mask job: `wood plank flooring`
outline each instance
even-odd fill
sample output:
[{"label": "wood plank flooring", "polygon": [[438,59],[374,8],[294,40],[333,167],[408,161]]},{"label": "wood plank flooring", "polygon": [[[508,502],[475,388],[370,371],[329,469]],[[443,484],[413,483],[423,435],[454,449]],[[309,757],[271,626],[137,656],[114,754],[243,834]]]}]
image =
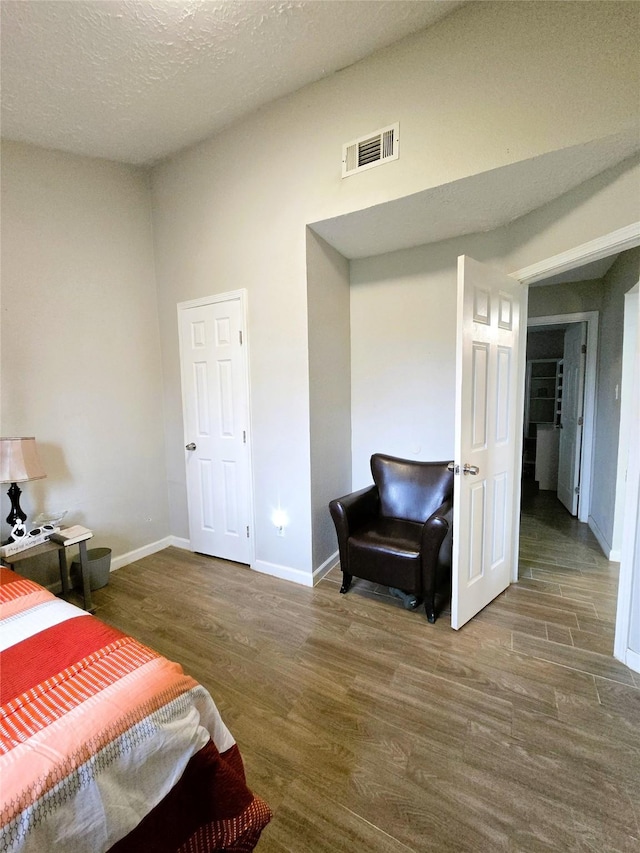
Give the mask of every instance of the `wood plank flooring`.
[{"label": "wood plank flooring", "polygon": [[542,492],[522,520],[521,579],[459,632],[450,629],[448,610],[431,626],[422,612],[408,612],[383,589],[356,579],[348,595],[339,595],[340,573],[335,569],[312,590],[252,572],[248,568],[170,548],[113,573],[108,587],[94,593],[98,616],[178,661],[209,689],[243,752],[249,785],[269,802],[275,814],[258,845],[260,853],[424,853],[428,851],[499,853],[640,851],[640,677],[612,658],[617,566],[606,561],[588,528],[572,519],[554,498]]}]

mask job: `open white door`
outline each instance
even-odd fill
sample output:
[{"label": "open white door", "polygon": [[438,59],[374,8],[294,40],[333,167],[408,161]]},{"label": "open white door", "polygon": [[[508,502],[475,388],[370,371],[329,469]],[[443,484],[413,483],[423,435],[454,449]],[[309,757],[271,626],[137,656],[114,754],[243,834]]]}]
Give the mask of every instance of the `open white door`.
[{"label": "open white door", "polygon": [[563,387],[562,391],[557,496],[573,517],[578,514],[580,466],[582,443],[587,327],[585,322],[570,325],[565,332],[563,358]]},{"label": "open white door", "polygon": [[526,326],[526,285],[462,255],[458,260],[458,325],[456,381],[454,532],[451,627],[458,629],[505,589],[515,573],[519,532],[519,501],[522,437],[519,427],[522,413],[524,372],[520,333]]},{"label": "open white door", "polygon": [[249,564],[251,560],[250,531],[251,501],[248,432],[249,417],[247,363],[243,338],[244,315],[242,294],[238,293],[178,305],[185,439],[185,456],[191,549],[197,552]]}]

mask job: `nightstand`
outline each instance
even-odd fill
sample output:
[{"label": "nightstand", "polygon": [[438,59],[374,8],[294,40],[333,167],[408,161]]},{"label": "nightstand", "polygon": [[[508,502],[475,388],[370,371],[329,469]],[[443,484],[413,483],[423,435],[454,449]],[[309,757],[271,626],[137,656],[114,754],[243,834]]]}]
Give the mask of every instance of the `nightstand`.
[{"label": "nightstand", "polygon": [[[35,557],[57,551],[58,555],[62,593],[63,597],[68,600],[69,594],[69,579],[66,553],[67,547],[73,546],[66,546],[50,541],[43,543],[24,550],[10,556],[3,557],[2,561],[14,571],[21,562],[29,560]],[[84,609],[92,614],[95,610],[91,597],[90,578],[86,546],[88,539],[78,543],[83,587]]]}]

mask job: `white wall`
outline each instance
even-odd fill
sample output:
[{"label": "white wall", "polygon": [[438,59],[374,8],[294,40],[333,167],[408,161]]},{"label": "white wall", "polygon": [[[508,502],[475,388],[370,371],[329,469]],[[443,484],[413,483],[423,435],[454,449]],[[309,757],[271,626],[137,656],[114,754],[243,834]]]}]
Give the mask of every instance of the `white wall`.
[{"label": "white wall", "polygon": [[[249,290],[257,559],[309,572],[313,571],[310,466],[305,224],[381,203],[489,169],[624,130],[637,118],[638,57],[631,24],[635,11],[631,4],[542,4],[485,3],[468,5],[432,28],[270,106],[205,143],[158,166],[152,173],[165,398],[172,533],[187,535],[175,303],[243,286]],[[342,181],[340,171],[341,143],[397,120],[401,128],[401,155],[398,161]],[[297,515],[285,538],[274,537],[269,508],[278,500]]]},{"label": "white wall", "polygon": [[83,523],[96,531],[92,544],[112,547],[114,558],[166,536],[169,532],[164,451],[160,347],[154,274],[149,189],[145,173],[134,168],[13,143],[2,144],[2,435],[35,435],[48,478],[23,485],[23,506],[29,515],[45,510],[69,509],[66,521]]},{"label": "white wall", "polygon": [[358,489],[371,483],[370,458],[375,451],[407,458],[429,460],[453,459],[454,441],[456,318],[457,292],[456,266],[458,254],[465,252],[492,263],[500,256],[502,234],[472,236],[351,262],[351,304],[352,434],[353,488]]},{"label": "white wall", "polygon": [[[509,271],[515,271],[597,238],[638,221],[640,217],[640,156],[636,154],[614,167],[608,169],[552,202],[537,209],[513,223],[509,229],[510,249],[508,259]],[[532,297],[537,289],[533,287],[530,292]]]},{"label": "white wall", "polygon": [[630,527],[635,523],[635,528],[628,532],[635,540],[635,548],[632,554],[632,565],[631,570],[633,579],[632,584],[632,592],[630,608],[630,623],[628,643],[628,647],[634,655],[634,669],[640,673],[640,502],[636,510],[635,520],[631,515],[628,521]]},{"label": "white wall", "polygon": [[[257,559],[311,573],[329,545],[318,525],[313,496],[306,225],[535,156],[623,131],[637,120],[638,55],[633,25],[634,3],[483,3],[467,5],[432,28],[264,109],[207,142],[156,167],[152,173],[155,254],[162,363],[160,370],[145,175],[133,169],[7,144],[3,164],[3,431],[36,433],[43,443],[51,478],[33,486],[34,501],[67,505],[119,553],[171,533],[187,537],[176,305],[180,301],[244,287],[248,289]],[[502,265],[512,270],[630,221],[629,172],[623,168],[586,192],[528,222],[513,240]],[[343,181],[340,177],[341,143],[399,119],[402,136],[400,160]],[[278,500],[296,518],[284,538],[274,536],[269,513]],[[445,261],[436,247],[437,268],[429,268],[446,290],[436,297],[444,312],[451,299]],[[76,377],[83,390],[70,401],[51,390],[59,377]],[[163,404],[166,432],[166,475],[169,491],[169,521],[165,502],[161,423]],[[482,259],[483,240],[464,243]],[[46,318],[26,305],[46,306]],[[403,264],[390,278],[406,279]],[[402,286],[415,297],[417,292],[407,279]],[[444,449],[447,435],[436,433]]]},{"label": "white wall", "polygon": [[[640,297],[640,276],[637,285],[625,294],[622,366],[622,377],[620,398],[620,427],[618,447],[617,479],[612,547],[616,559],[620,558],[623,550],[625,519],[628,501],[627,494],[627,479],[635,444],[640,442],[637,419],[633,409],[635,402],[634,395],[639,378],[636,374],[636,357],[640,347],[639,341]],[[640,615],[638,620],[640,629]]]},{"label": "white wall", "polygon": [[[456,298],[456,257],[463,253],[508,271],[574,247],[592,238],[594,223],[599,222],[598,237],[610,230],[607,211],[612,183],[617,189],[619,202],[611,229],[640,218],[638,190],[640,179],[636,158],[595,178],[561,198],[506,227],[486,234],[470,235],[450,241],[351,262],[353,487],[358,488],[370,482],[369,461],[371,453],[380,450],[411,458],[445,458],[453,453]],[[556,286],[531,286],[529,293],[529,315],[533,317],[600,309],[603,301],[601,282],[580,282]],[[560,222],[564,240],[558,240],[553,224]]]},{"label": "white wall", "polygon": [[618,594],[614,655],[636,671],[640,672],[640,436],[637,427],[640,417],[640,337],[638,333],[640,326],[640,302],[638,298],[639,284],[625,296],[625,320],[623,356],[623,384],[619,463],[619,475],[624,474],[625,484],[618,490],[616,513],[623,512],[623,534],[620,548],[621,553],[620,580]]},{"label": "white wall", "polygon": [[311,475],[313,535],[313,564],[315,569],[331,567],[331,559],[337,551],[335,532],[328,510],[328,502],[351,491],[351,399],[350,376],[350,309],[349,264],[345,258],[309,229],[307,235],[307,282],[308,304]]}]

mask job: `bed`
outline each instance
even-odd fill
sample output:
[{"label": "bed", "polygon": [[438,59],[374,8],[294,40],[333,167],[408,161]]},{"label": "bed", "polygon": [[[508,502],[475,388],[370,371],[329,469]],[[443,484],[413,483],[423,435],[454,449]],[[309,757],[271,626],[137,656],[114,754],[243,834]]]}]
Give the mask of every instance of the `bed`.
[{"label": "bed", "polygon": [[171,661],[9,569],[0,567],[0,849],[1,853],[59,851],[66,853],[155,853],[211,853],[215,851],[252,851],[271,816],[268,805],[247,788],[240,752],[208,692]]}]

